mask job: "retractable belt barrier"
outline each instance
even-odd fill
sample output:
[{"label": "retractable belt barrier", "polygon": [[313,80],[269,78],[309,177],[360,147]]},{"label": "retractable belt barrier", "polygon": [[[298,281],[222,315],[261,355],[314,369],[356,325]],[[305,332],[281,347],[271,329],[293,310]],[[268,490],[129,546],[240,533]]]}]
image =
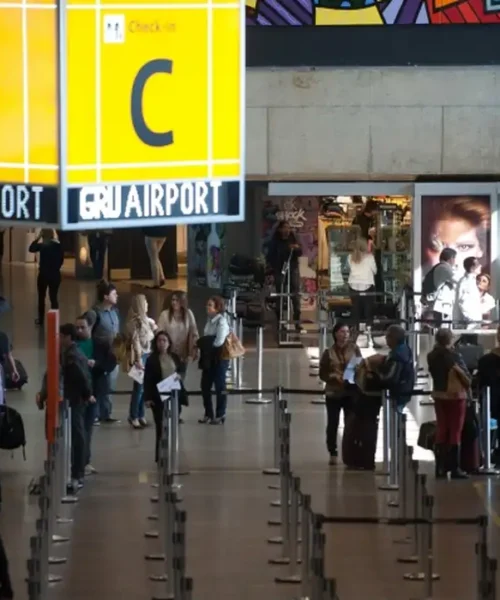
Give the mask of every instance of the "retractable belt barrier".
[{"label": "retractable belt barrier", "polygon": [[[270,565],[289,565],[289,574],[275,577],[275,583],[295,584],[300,585],[300,600],[338,600],[336,580],[325,577],[325,540],[324,526],[346,524],[355,525],[407,527],[408,536],[394,542],[412,545],[410,554],[397,558],[398,563],[416,564],[417,570],[403,574],[404,581],[424,583],[426,600],[432,600],[434,593],[433,583],[441,577],[435,571],[434,527],[441,525],[469,526],[477,528],[477,540],[475,544],[477,600],[496,600],[496,583],[497,561],[489,556],[487,536],[488,519],[485,515],[474,518],[434,518],[434,498],[427,493],[426,476],[418,474],[418,463],[413,460],[413,449],[407,446],[404,433],[399,435],[398,440],[401,451],[399,457],[399,480],[402,491],[399,504],[399,516],[395,518],[363,517],[329,517],[313,511],[311,496],[302,492],[300,478],[294,475],[290,462],[290,432],[292,419],[286,400],[279,399],[281,414],[279,421],[279,447],[280,502],[272,504],[281,508],[281,520],[268,523],[281,526],[281,536],[268,538],[268,543],[281,546],[280,556],[269,560]],[[405,423],[404,415],[400,415],[401,430]]]},{"label": "retractable belt barrier", "polygon": [[181,486],[175,479],[180,475],[186,475],[188,472],[179,470],[179,448],[178,439],[179,411],[179,396],[177,391],[165,398],[162,425],[162,435],[159,445],[158,468],[158,483],[152,485],[158,490],[158,495],[151,498],[152,502],[158,505],[158,513],[148,518],[158,522],[158,529],[154,531],[146,531],[145,537],[151,539],[158,539],[160,543],[160,552],[148,554],[144,557],[148,561],[159,561],[163,563],[165,571],[161,574],[148,576],[151,581],[164,583],[164,593],[160,595],[154,595],[152,600],[191,600],[193,589],[193,579],[186,576],[186,537],[187,515],[186,511],[177,509],[177,504],[182,501],[179,493]]},{"label": "retractable belt barrier", "polygon": [[36,534],[30,538],[30,547],[29,558],[27,562],[27,587],[29,600],[48,600],[50,596],[49,584],[55,584],[62,581],[62,576],[51,572],[50,567],[67,563],[67,558],[59,554],[55,556],[51,554],[55,547],[68,542],[70,538],[66,535],[60,535],[56,533],[58,525],[65,525],[71,523],[73,519],[61,516],[62,505],[75,503],[79,500],[74,496],[68,496],[67,489],[70,479],[71,433],[71,410],[68,403],[65,399],[59,403],[59,423],[55,430],[54,441],[47,444],[47,457],[44,463],[44,471],[39,483],[39,494],[38,499],[39,513],[36,523]]}]

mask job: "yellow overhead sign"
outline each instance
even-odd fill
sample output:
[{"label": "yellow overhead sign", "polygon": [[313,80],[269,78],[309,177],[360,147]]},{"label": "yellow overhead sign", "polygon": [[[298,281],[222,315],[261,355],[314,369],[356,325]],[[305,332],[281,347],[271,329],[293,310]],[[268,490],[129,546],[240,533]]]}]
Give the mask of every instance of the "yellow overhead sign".
[{"label": "yellow overhead sign", "polygon": [[0,101],[0,183],[56,184],[58,180],[57,85],[57,13],[55,3],[39,0],[32,4],[0,0]]},{"label": "yellow overhead sign", "polygon": [[244,24],[240,3],[226,0],[193,2],[112,3],[98,4],[70,0],[66,6],[67,82],[67,182],[69,186],[81,184],[207,179],[238,180],[242,174],[243,145],[242,118],[244,63],[242,59],[244,38],[241,34]]}]

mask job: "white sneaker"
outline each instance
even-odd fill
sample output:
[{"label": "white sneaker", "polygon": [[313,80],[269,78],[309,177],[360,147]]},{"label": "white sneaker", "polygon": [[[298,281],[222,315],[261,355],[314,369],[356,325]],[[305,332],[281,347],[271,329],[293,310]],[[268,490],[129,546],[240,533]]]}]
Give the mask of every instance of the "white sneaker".
[{"label": "white sneaker", "polygon": [[85,475],[88,476],[97,473],[97,470],[90,464],[85,467]]},{"label": "white sneaker", "polygon": [[138,419],[134,419],[130,420],[130,425],[135,429],[140,429],[141,427],[141,425]]},{"label": "white sneaker", "polygon": [[142,427],[146,427],[147,425],[148,424],[146,419],[145,418],[141,418],[137,421],[139,421],[139,423]]}]

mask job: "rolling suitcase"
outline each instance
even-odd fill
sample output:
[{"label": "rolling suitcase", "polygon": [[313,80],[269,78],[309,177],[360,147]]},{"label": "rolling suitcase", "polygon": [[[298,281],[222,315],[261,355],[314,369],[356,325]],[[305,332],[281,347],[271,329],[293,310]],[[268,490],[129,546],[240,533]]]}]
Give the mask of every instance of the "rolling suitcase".
[{"label": "rolling suitcase", "polygon": [[370,418],[354,413],[349,416],[345,425],[342,443],[342,459],[346,467],[351,469],[370,470],[375,470],[375,456],[377,443],[378,423],[378,418]]},{"label": "rolling suitcase", "polygon": [[28,376],[26,371],[23,365],[20,361],[16,359],[15,362],[16,368],[19,374],[19,380],[15,382],[12,379],[12,372],[10,366],[7,362],[4,366],[5,376],[5,385],[6,389],[11,390],[18,389],[16,390],[21,390],[24,385],[28,382]]}]

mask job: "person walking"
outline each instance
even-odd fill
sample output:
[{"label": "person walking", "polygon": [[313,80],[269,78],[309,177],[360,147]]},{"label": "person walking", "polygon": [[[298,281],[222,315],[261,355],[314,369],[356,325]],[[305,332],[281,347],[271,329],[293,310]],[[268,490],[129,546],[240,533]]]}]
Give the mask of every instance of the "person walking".
[{"label": "person walking", "polygon": [[[148,317],[148,303],[145,294],[138,294],[132,297],[131,304],[127,318],[127,334],[130,340],[131,350],[131,365],[137,367],[135,368],[143,372],[146,361],[151,351],[151,343],[154,337],[154,333],[157,327],[153,319]],[[148,425],[145,416],[143,390],[143,384],[134,379],[132,394],[130,400],[128,421],[134,429],[139,429]]]},{"label": "person walking", "polygon": [[352,310],[351,319],[356,332],[362,323],[370,327],[372,319],[375,297],[373,293],[375,290],[375,276],[377,272],[377,267],[373,254],[368,251],[368,243],[366,237],[358,237],[355,242],[353,250],[348,257],[348,266],[349,270],[348,283],[352,306]]},{"label": "person walking", "polygon": [[450,470],[452,479],[464,479],[468,477],[460,467],[460,446],[466,411],[466,407],[470,392],[471,378],[461,356],[453,347],[453,337],[451,329],[443,328],[436,332],[434,349],[428,354],[427,360],[429,370],[433,383],[432,394],[437,423],[437,428],[435,440],[435,470],[436,478],[445,478]]},{"label": "person walking", "polygon": [[[226,389],[226,377],[229,361],[223,357],[223,348],[226,340],[230,333],[229,323],[225,315],[225,302],[220,296],[211,296],[206,304],[207,320],[203,335],[198,341],[198,346],[200,350],[199,366],[202,371],[201,382],[201,388],[204,410],[204,416],[198,421],[203,424],[224,424],[226,417],[227,400]],[[212,398],[212,387],[215,387],[216,401],[216,409],[214,414]]]},{"label": "person walking", "polygon": [[[301,284],[298,258],[302,255],[302,249],[288,222],[281,220],[268,246],[267,260],[272,270],[277,294],[286,294],[289,286],[290,297],[280,296],[276,297],[276,314],[279,328],[285,316],[281,313],[281,308],[291,301],[293,314],[293,318],[295,330],[299,333],[303,332],[300,322],[301,318],[300,292]],[[285,323],[285,328],[289,325]]]},{"label": "person walking", "polygon": [[[167,332],[158,329],[151,345],[151,353],[146,361],[144,376],[144,396],[145,404],[151,409],[155,426],[155,462],[158,462],[159,454],[159,445],[162,435],[162,427],[164,408],[164,402],[157,388],[158,383],[171,376],[177,374],[181,379],[184,374],[184,365],[180,359],[172,350],[172,343],[170,337]],[[179,412],[180,416],[183,403],[187,407],[187,397],[184,390],[181,390]]]},{"label": "person walking", "polygon": [[[94,338],[92,334],[97,318],[94,311],[89,311],[79,316],[76,322],[77,347],[86,358],[91,373],[92,387],[92,395],[96,398],[107,393],[108,381],[108,375],[115,369],[117,362],[110,344],[107,340]],[[91,448],[93,428],[97,413],[97,402],[88,402],[85,408],[84,423],[86,438],[85,465],[85,475],[91,475],[97,472],[91,463]]]},{"label": "person walking", "polygon": [[158,319],[158,329],[167,332],[171,340],[172,346],[172,352],[179,357],[186,367],[189,360],[195,360],[198,354],[197,343],[199,338],[199,334],[195,318],[193,313],[188,306],[186,293],[180,291],[176,291],[166,300],[164,308]]},{"label": "person walking", "polygon": [[326,384],[325,389],[327,417],[326,438],[326,443],[330,458],[329,465],[337,464],[338,452],[337,440],[340,414],[343,410],[345,423],[352,410],[354,395],[356,388],[353,381],[346,380],[346,370],[351,364],[354,368],[355,359],[361,359],[361,352],[357,345],[349,340],[350,334],[349,328],[345,323],[337,322],[333,329],[333,344],[330,348],[325,350],[320,360],[319,375],[320,379]]},{"label": "person walking", "polygon": [[160,257],[160,253],[166,241],[169,230],[168,226],[163,227],[148,227],[142,229],[145,239],[146,248],[150,262],[151,270],[151,274],[153,281],[153,288],[156,289],[161,288],[165,283],[165,277],[162,263]]},{"label": "person walking", "polygon": [[[113,348],[113,344],[120,332],[120,316],[117,308],[118,294],[115,286],[109,282],[103,281],[97,285],[97,298],[98,302],[93,310],[96,313],[97,319],[93,332],[94,339],[109,343]],[[97,410],[98,416],[96,420],[96,424],[100,423],[111,424],[121,422],[112,416],[113,405],[111,395],[115,389],[119,370],[118,364],[107,376],[108,380],[108,384],[105,390],[100,390],[97,400],[98,405]]]},{"label": "person walking", "polygon": [[94,273],[95,279],[99,281],[103,279],[106,255],[111,234],[111,230],[92,230],[87,233],[87,237],[89,248],[89,253]]},{"label": "person walking", "polygon": [[30,245],[28,249],[30,253],[39,254],[39,271],[37,279],[38,303],[38,316],[35,322],[38,326],[43,326],[45,322],[45,300],[48,289],[50,304],[52,309],[59,309],[58,297],[58,293],[61,282],[61,270],[64,260],[64,255],[62,247],[58,239],[55,229],[42,229],[37,237]]}]

